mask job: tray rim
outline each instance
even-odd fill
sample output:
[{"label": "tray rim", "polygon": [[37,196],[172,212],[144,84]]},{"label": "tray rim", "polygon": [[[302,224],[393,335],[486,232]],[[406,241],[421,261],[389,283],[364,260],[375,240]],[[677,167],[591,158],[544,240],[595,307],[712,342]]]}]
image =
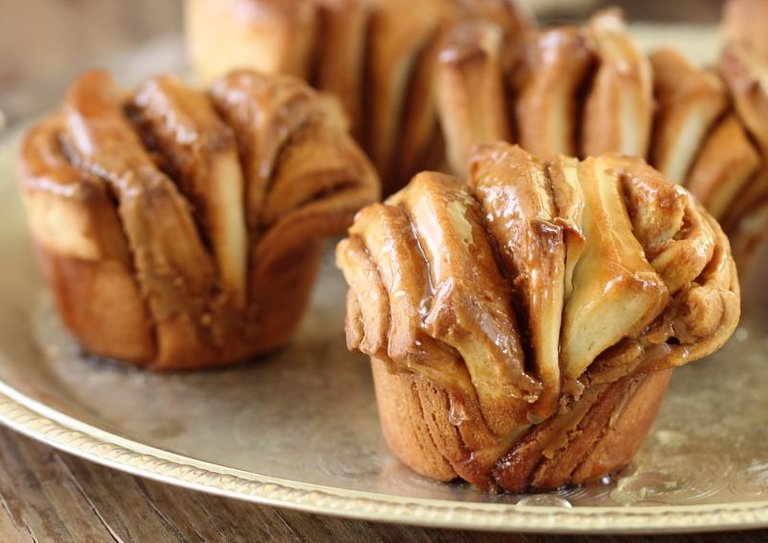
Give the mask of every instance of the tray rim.
[{"label": "tray rim", "polygon": [[768,526],[768,500],[723,504],[627,507],[578,507],[572,508],[467,502],[393,496],[299,482],[249,472],[198,460],[144,444],[92,426],[33,399],[0,380],[0,424],[35,440],[62,451],[96,463],[134,475],[189,489],[270,506],[284,507],[310,513],[338,516],[353,519],[443,528],[540,533],[662,534],[754,529]]}]

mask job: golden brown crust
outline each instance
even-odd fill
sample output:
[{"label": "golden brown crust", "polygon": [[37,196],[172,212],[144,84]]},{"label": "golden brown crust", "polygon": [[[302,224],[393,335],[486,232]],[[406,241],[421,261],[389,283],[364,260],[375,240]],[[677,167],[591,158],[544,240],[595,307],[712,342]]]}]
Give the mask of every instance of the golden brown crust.
[{"label": "golden brown crust", "polygon": [[[416,3],[405,0],[377,0],[369,32],[368,69],[369,84],[366,99],[366,106],[369,116],[366,137],[366,148],[383,179],[385,193],[391,192],[399,185],[393,175],[397,173],[394,166],[399,139],[407,137],[404,125],[413,121],[404,116],[408,105],[414,100],[423,102],[423,107],[418,111],[412,110],[411,115],[420,116],[425,115],[434,122],[434,112],[430,109],[432,93],[430,76],[435,54],[429,54],[431,44],[437,39],[444,20],[449,18],[453,9],[452,3],[441,0],[426,0]],[[409,13],[409,17],[402,17],[405,12]]]},{"label": "golden brown crust", "polygon": [[758,171],[727,207],[728,211],[723,219],[729,232],[738,242],[739,250],[736,254],[741,262],[750,257],[753,248],[765,238],[768,203],[768,56],[761,54],[753,41],[756,37],[751,35],[744,40],[726,43],[722,51],[719,66],[720,72],[729,90],[734,106],[735,113],[754,143],[759,154],[761,163]]},{"label": "golden brown crust", "polygon": [[[423,412],[420,401],[420,386],[430,386],[429,382],[412,375],[391,373],[384,362],[372,358],[372,368],[375,390],[380,417],[382,431],[389,446],[402,461],[417,473],[442,481],[449,481],[456,478],[456,473],[449,462],[444,457],[434,441],[428,423],[431,419]],[[449,433],[445,438],[449,439],[456,436]],[[454,443],[458,449],[459,443],[454,438]]]},{"label": "golden brown crust", "polygon": [[514,446],[490,446],[484,451],[468,451],[459,432],[464,423],[458,425],[450,420],[452,400],[450,392],[440,388],[417,374],[391,373],[383,361],[373,358],[371,362],[382,431],[392,452],[414,471],[436,480],[447,481],[460,477],[483,489],[510,492],[553,489],[568,484],[580,484],[597,480],[626,466],[640,447],[657,414],[671,375],[669,370],[621,379],[595,395],[586,395],[572,406],[539,425],[521,427]]},{"label": "golden brown crust", "polygon": [[548,158],[561,154],[572,156],[578,153],[577,139],[580,92],[588,77],[590,68],[595,60],[593,52],[588,49],[584,33],[576,27],[557,27],[534,32],[524,49],[524,63],[515,100],[518,141],[521,146],[537,156]]},{"label": "golden brown crust", "polygon": [[342,232],[358,209],[378,197],[377,180],[369,163],[347,134],[342,112],[332,99],[319,96],[292,78],[273,80],[252,72],[236,72],[216,85],[212,98],[167,76],[146,81],[133,96],[124,101],[107,72],[84,73],[71,87],[62,114],[44,121],[25,138],[20,155],[20,179],[38,249],[64,321],[88,351],[160,369],[187,369],[231,363],[278,348],[291,337],[306,304],[322,252],[322,238]]},{"label": "golden brown crust", "polygon": [[[87,349],[141,363],[148,361],[155,355],[156,347],[148,315],[135,276],[128,245],[118,215],[104,184],[97,179],[72,167],[60,144],[59,135],[63,127],[63,118],[59,114],[43,121],[29,132],[19,152],[25,159],[19,162],[19,177],[22,182],[22,195],[29,214],[31,230],[45,277],[53,289],[57,308],[66,325],[78,335]],[[108,307],[113,309],[103,315],[93,307]],[[84,299],[93,300],[93,305],[80,303]]]},{"label": "golden brown crust", "polygon": [[[253,68],[272,74],[283,73],[302,76],[317,88],[337,94],[352,120],[353,132],[371,157],[381,176],[387,195],[401,186],[419,170],[441,167],[445,158],[438,120],[434,81],[442,66],[439,57],[444,36],[454,25],[475,24],[492,29],[498,43],[491,62],[499,65],[499,77],[516,63],[523,34],[528,25],[511,0],[421,0],[414,2],[402,0],[227,0],[191,0],[185,4],[189,49],[196,71],[208,79],[238,66]],[[507,128],[498,133],[485,134],[487,141],[506,136]],[[501,117],[482,115],[489,126]]]},{"label": "golden brown crust", "polygon": [[[498,21],[488,27],[497,33],[465,32],[444,44],[443,57],[459,49],[472,61],[443,63],[437,84],[438,112],[444,127],[447,154],[453,173],[466,174],[469,150],[492,136],[518,142],[526,149],[546,158],[565,152],[584,157],[610,151],[644,157],[669,178],[688,187],[720,219],[739,247],[755,247],[765,229],[760,217],[768,217],[768,174],[768,141],[767,56],[759,52],[762,38],[752,32],[728,33],[717,73],[695,67],[677,52],[667,48],[645,56],[633,42],[618,11],[610,10],[596,13],[583,28],[563,26],[529,30],[522,41],[501,33]],[[518,55],[512,64],[498,60],[509,46],[508,39],[517,46]],[[761,13],[752,2],[745,0],[736,11]],[[507,128],[506,110],[514,111],[515,131]],[[490,90],[489,82],[497,81],[501,70],[504,88]],[[465,22],[464,28],[478,27],[478,22]],[[488,35],[503,36],[500,43]],[[509,101],[506,108],[502,97],[506,94]],[[726,132],[735,139],[725,141]]]},{"label": "golden brown crust", "polygon": [[238,158],[237,146],[233,130],[220,120],[204,92],[190,88],[174,77],[162,76],[144,81],[128,105],[133,121],[139,126],[140,132],[162,159],[161,166],[172,174],[183,196],[192,206],[204,240],[211,246],[222,281],[222,286],[236,305],[243,306],[246,301],[247,237],[242,200],[245,185]]},{"label": "golden brown crust", "polygon": [[446,137],[447,148],[446,152],[448,164],[453,172],[467,172],[469,165],[469,158],[473,144],[510,140],[511,128],[507,112],[507,99],[504,86],[503,57],[503,35],[499,26],[487,21],[465,21],[456,24],[446,36],[446,42],[441,48],[436,80],[436,90],[440,113],[440,121]]},{"label": "golden brown crust", "polygon": [[[581,161],[560,157],[543,164],[517,146],[499,143],[477,147],[469,182],[426,171],[385,202],[362,209],[337,251],[337,262],[349,283],[347,333],[348,347],[372,357],[379,400],[393,406],[392,389],[408,397],[396,412],[382,415],[385,432],[395,451],[422,472],[446,477],[446,461],[456,475],[481,487],[516,491],[528,488],[549,488],[597,476],[599,466],[621,466],[642,440],[634,435],[613,455],[598,446],[604,438],[614,443],[635,423],[639,433],[647,430],[667,382],[666,370],[700,358],[720,348],[734,330],[739,318],[739,287],[728,241],[719,226],[684,189],[671,183],[642,160],[610,154]],[[618,411],[628,404],[632,420],[614,431]],[[645,399],[632,400],[636,390],[647,390]],[[398,417],[405,417],[403,434],[397,431]],[[593,450],[602,456],[586,466]],[[642,413],[640,402],[647,402],[648,413]]]},{"label": "golden brown crust", "polygon": [[185,25],[188,38],[185,42],[188,48],[189,57],[196,72],[207,84],[232,70],[245,67],[269,74],[286,74],[306,78],[311,71],[316,36],[319,31],[317,3],[303,0],[187,0],[185,4]]},{"label": "golden brown crust", "polygon": [[735,107],[736,112],[755,140],[764,156],[768,155],[768,98],[768,59],[763,59],[754,54],[748,47],[732,43],[725,46],[722,51],[720,61],[720,71],[730,91]]},{"label": "golden brown crust", "polygon": [[[566,229],[555,203],[554,192],[545,170],[545,166],[520,148],[494,145],[482,150],[472,164],[472,193],[480,202],[486,218],[486,226],[494,239],[504,268],[510,273],[515,285],[512,295],[518,314],[527,315],[528,319],[522,324],[529,332],[529,342],[544,390],[534,406],[533,415],[543,417],[550,415],[556,408],[560,393],[559,347],[565,280]],[[518,183],[503,183],[503,179],[521,179]]]},{"label": "golden brown crust", "polygon": [[618,10],[607,10],[592,16],[586,28],[588,42],[598,59],[598,66],[585,102],[582,130],[581,152],[582,156],[596,156],[609,151],[645,158],[650,140],[653,111],[652,72],[649,60],[637,47],[627,34],[625,24]]},{"label": "golden brown crust", "polygon": [[743,126],[733,114],[727,114],[714,128],[704,141],[698,156],[691,169],[686,186],[716,219],[723,220],[733,206],[734,201],[741,198],[740,194],[753,178],[761,164],[760,157],[748,137]]},{"label": "golden brown crust", "polygon": [[608,473],[615,473],[624,467],[640,448],[656,417],[672,374],[671,370],[645,374],[632,384],[634,389],[628,399],[622,398],[619,412],[612,414],[608,425],[599,441],[593,445],[590,454],[585,457],[580,465],[573,471],[571,481],[576,485],[596,480]]},{"label": "golden brown crust", "polygon": [[664,49],[651,54],[650,60],[653,67],[654,93],[656,100],[656,109],[652,147],[650,154],[650,161],[661,173],[674,182],[682,184],[687,180],[690,168],[709,131],[727,107],[727,98],[724,86],[716,75],[694,67],[680,54],[670,49]]},{"label": "golden brown crust", "polygon": [[309,78],[316,87],[337,96],[351,120],[351,132],[358,139],[362,137],[364,111],[363,104],[365,56],[367,33],[372,7],[369,3],[356,0],[316,0],[319,5],[319,27],[315,45],[319,48],[314,65],[314,72]]},{"label": "golden brown crust", "polygon": [[[155,343],[142,297],[132,273],[116,261],[96,261],[63,254],[49,248],[43,243],[36,241],[37,254],[44,275],[53,292],[57,310],[65,324],[79,339],[86,351],[99,353],[105,356],[131,361],[141,365],[152,359],[155,352]],[[101,308],[113,308],[106,316]],[[81,300],[90,300],[87,305]]]},{"label": "golden brown crust", "polygon": [[69,90],[64,108],[65,128],[60,137],[69,150],[78,169],[104,181],[118,202],[118,213],[133,256],[137,279],[148,307],[156,332],[158,350],[156,356],[157,365],[164,366],[169,359],[188,359],[209,345],[210,330],[203,325],[203,316],[210,311],[207,294],[215,278],[215,265],[207,251],[195,224],[191,208],[176,186],[155,164],[128,120],[123,114],[118,93],[110,76],[104,72],[89,72],[80,77]]}]

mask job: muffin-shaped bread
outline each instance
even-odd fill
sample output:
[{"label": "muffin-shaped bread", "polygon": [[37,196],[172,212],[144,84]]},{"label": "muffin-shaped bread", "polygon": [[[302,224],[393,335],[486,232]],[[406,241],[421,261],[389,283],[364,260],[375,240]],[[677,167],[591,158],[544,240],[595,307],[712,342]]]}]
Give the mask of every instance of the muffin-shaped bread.
[{"label": "muffin-shaped bread", "polygon": [[[768,57],[760,56],[746,32],[737,40],[732,16],[717,72],[696,66],[672,48],[644,54],[630,37],[619,10],[607,10],[595,14],[583,27],[559,26],[530,30],[521,45],[518,63],[506,68],[496,60],[507,45],[489,38],[500,31],[494,22],[486,21],[481,29],[473,20],[459,23],[447,40],[436,73],[439,116],[444,130],[448,162],[453,173],[464,176],[469,166],[469,157],[473,144],[498,140],[515,141],[537,156],[550,157],[562,154],[584,157],[613,152],[645,158],[669,179],[688,188],[744,249],[755,242],[757,232],[766,230],[768,195],[768,85],[764,79],[768,69]],[[465,55],[447,54],[457,48]]]},{"label": "muffin-shaped bread", "polygon": [[227,364],[274,350],[289,341],[305,307],[324,246],[323,238],[343,232],[357,210],[378,198],[378,182],[371,165],[348,134],[345,117],[335,99],[317,93],[291,77],[267,77],[251,71],[232,72],[202,92],[168,76],[147,80],[131,93],[119,91],[108,73],[94,70],[75,80],[61,109],[32,128],[22,142],[19,157],[19,179],[36,248],[62,320],[86,351],[157,369],[189,369]]},{"label": "muffin-shaped bread", "polygon": [[318,88],[339,96],[353,120],[354,132],[380,172],[386,194],[396,190],[418,170],[441,166],[443,151],[437,120],[433,81],[443,37],[457,22],[465,20],[487,20],[495,22],[496,39],[511,53],[500,61],[509,64],[528,21],[519,14],[512,0],[185,0],[187,44],[193,67],[207,81],[233,68],[250,67],[269,73],[285,73],[302,77]]},{"label": "muffin-shaped bread", "polygon": [[442,481],[460,477],[482,488],[518,492],[528,489],[549,489],[599,478],[624,466],[639,447],[658,409],[672,369],[718,350],[735,330],[739,316],[739,285],[729,243],[716,221],[682,188],[670,182],[642,160],[609,154],[580,161],[559,155],[541,162],[519,147],[499,142],[480,147],[472,157],[470,182],[437,173],[422,173],[384,203],[363,208],[337,250],[337,262],[349,284],[346,329],[348,347],[371,357],[383,431],[394,453],[416,471]]}]

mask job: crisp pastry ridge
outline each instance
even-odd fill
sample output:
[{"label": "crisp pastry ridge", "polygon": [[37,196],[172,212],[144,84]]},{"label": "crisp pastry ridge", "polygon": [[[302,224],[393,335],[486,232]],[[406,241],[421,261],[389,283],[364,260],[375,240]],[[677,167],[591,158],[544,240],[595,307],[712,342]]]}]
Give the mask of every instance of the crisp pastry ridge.
[{"label": "crisp pastry ridge", "polygon": [[186,31],[190,58],[195,71],[205,80],[210,80],[233,68],[246,66],[270,73],[284,73],[302,77],[315,87],[339,96],[352,119],[353,131],[379,171],[385,194],[398,190],[417,170],[442,167],[443,151],[436,111],[436,92],[433,84],[445,38],[459,21],[472,21],[480,26],[493,20],[500,47],[496,59],[505,69],[515,63],[519,41],[529,24],[527,18],[515,5],[513,0],[295,0],[189,0],[185,3]]},{"label": "crisp pastry ridge", "polygon": [[87,351],[157,369],[187,369],[231,363],[274,350],[289,340],[305,307],[326,238],[344,231],[358,209],[378,198],[378,181],[371,165],[348,134],[345,117],[335,99],[314,92],[298,80],[287,76],[265,76],[252,71],[236,71],[218,79],[207,92],[190,87],[169,75],[146,80],[133,93],[120,92],[108,72],[86,72],[72,84],[62,109],[30,129],[19,150],[19,179],[35,244],[62,319]]},{"label": "crisp pastry ridge", "polygon": [[444,481],[459,477],[486,489],[516,492],[534,488],[544,489],[598,478],[626,465],[648,431],[673,369],[720,349],[736,327],[740,315],[738,279],[728,240],[715,220],[682,188],[672,184],[642,160],[609,153],[582,161],[560,155],[542,162],[517,146],[497,143],[480,146],[473,155],[469,183],[444,174],[425,172],[383,203],[360,210],[346,238],[337,245],[337,262],[349,284],[346,329],[348,347],[371,357],[384,434],[396,455],[418,472]]}]

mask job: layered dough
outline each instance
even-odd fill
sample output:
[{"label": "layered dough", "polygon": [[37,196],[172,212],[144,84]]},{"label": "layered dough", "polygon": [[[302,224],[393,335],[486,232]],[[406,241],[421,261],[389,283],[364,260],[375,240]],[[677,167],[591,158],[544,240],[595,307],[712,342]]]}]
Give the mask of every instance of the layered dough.
[{"label": "layered dough", "polygon": [[[443,56],[455,50],[484,52],[475,55],[474,70],[463,69],[459,78],[455,65],[439,64],[436,94],[454,99],[438,100],[438,113],[444,130],[447,161],[454,174],[463,175],[468,171],[472,146],[498,138],[517,143],[540,157],[553,157],[560,153],[584,157],[613,152],[642,157],[671,180],[687,187],[723,225],[739,246],[753,246],[765,229],[763,208],[768,204],[768,131],[768,100],[766,78],[768,62],[754,18],[768,25],[767,11],[751,0],[734,0],[728,6],[724,23],[725,46],[716,72],[696,67],[673,49],[663,49],[648,55],[640,51],[629,35],[619,11],[609,10],[596,13],[583,27],[560,26],[530,30],[520,48],[519,62],[506,69],[493,58],[505,46],[489,39],[501,28],[488,20],[482,34],[473,29],[477,24],[471,21],[461,23],[443,47]],[[503,82],[500,89],[488,82]]]},{"label": "layered dough", "polygon": [[369,162],[348,135],[344,116],[334,100],[318,95],[294,78],[270,78],[248,71],[234,72],[217,81],[209,92],[194,89],[167,75],[147,80],[130,96],[120,92],[107,72],[95,71],[84,74],[71,86],[62,110],[34,127],[23,141],[20,156],[20,180],[33,235],[60,312],[66,324],[88,351],[160,369],[191,368],[229,363],[275,349],[287,341],[298,322],[311,287],[324,237],[343,231],[359,208],[378,198],[377,179]]},{"label": "layered dough", "polygon": [[[720,348],[734,330],[739,317],[739,287],[728,241],[715,220],[688,194],[641,160],[608,154],[580,161],[560,155],[542,163],[518,146],[496,143],[478,147],[472,158],[469,184],[442,174],[422,173],[384,203],[364,208],[337,249],[337,262],[349,284],[346,327],[348,348],[372,356],[384,431],[395,453],[419,472],[444,480],[459,476],[481,487],[517,491],[530,487],[549,488],[599,477],[626,462],[642,440],[669,379],[667,370],[702,357]],[[624,445],[611,452],[609,443],[617,444],[616,431],[623,435]]]},{"label": "layered dough", "polygon": [[[481,48],[492,46],[488,41],[496,40],[500,46],[492,60],[505,69],[514,64],[527,21],[517,10],[512,0],[300,0],[191,0],[185,4],[187,41],[193,68],[207,81],[237,67],[251,67],[267,73],[283,73],[301,76],[317,88],[337,94],[352,119],[353,131],[373,161],[382,177],[385,194],[400,188],[416,171],[442,166],[443,150],[438,123],[435,84],[439,64],[453,61],[442,52],[444,40],[458,24],[471,21],[481,27],[492,22],[494,37],[483,37]],[[458,52],[467,62],[457,70],[470,69],[467,64],[477,64],[464,52]]]}]

